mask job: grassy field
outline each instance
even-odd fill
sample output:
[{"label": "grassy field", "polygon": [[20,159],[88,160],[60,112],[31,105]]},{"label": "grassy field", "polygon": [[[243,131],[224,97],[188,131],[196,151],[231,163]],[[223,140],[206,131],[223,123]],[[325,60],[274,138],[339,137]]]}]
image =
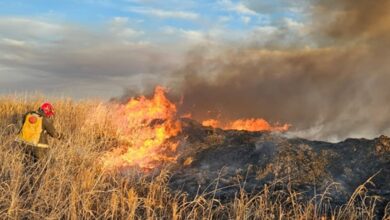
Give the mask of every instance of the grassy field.
[{"label": "grassy field", "polygon": [[[115,134],[110,127],[110,114],[103,111],[98,115],[91,115],[91,110],[102,108],[102,104],[97,101],[73,101],[69,99],[60,99],[52,100],[56,110],[55,126],[65,137],[61,140],[51,140],[52,148],[48,158],[36,164],[23,163],[24,154],[22,149],[13,143],[16,134],[20,126],[22,116],[26,111],[35,110],[45,98],[37,97],[30,99],[20,96],[2,96],[0,101],[0,219],[373,219],[375,215],[376,200],[367,196],[364,185],[358,188],[351,198],[349,202],[336,209],[330,209],[325,199],[326,195],[306,202],[299,202],[297,198],[299,192],[290,191],[286,192],[277,191],[271,186],[265,186],[262,192],[250,196],[243,192],[239,192],[234,200],[228,203],[223,203],[212,196],[200,195],[191,199],[184,193],[172,193],[168,187],[168,183],[170,175],[168,171],[163,171],[154,176],[146,175],[136,170],[132,170],[125,175],[117,174],[103,171],[99,159],[105,151],[113,145]],[[390,219],[390,215],[388,211],[383,218]]]}]

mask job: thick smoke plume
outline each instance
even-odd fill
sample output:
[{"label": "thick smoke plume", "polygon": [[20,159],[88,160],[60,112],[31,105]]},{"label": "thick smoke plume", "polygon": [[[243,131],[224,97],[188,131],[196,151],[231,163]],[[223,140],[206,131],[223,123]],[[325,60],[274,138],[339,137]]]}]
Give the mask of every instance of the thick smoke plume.
[{"label": "thick smoke plume", "polygon": [[[329,140],[337,140],[348,137],[369,137],[390,133],[390,1],[386,0],[329,0],[312,2],[310,24],[306,25],[306,35],[310,40],[310,47],[295,48],[293,41],[283,47],[260,47],[254,43],[219,49],[204,47],[198,48],[188,55],[187,63],[174,74],[175,81],[171,86],[183,100],[181,107],[182,113],[191,112],[195,119],[205,119],[210,117],[208,111],[220,115],[221,119],[234,119],[248,117],[261,117],[271,121],[293,124],[292,133],[307,138]],[[274,45],[281,42],[273,42]]]}]

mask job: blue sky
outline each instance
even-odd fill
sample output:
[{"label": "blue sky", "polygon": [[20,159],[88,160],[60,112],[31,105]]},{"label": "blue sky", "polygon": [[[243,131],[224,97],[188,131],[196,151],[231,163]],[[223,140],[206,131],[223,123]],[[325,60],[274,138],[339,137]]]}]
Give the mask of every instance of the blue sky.
[{"label": "blue sky", "polygon": [[215,22],[222,20],[226,21],[226,25],[233,29],[249,29],[257,25],[263,25],[285,17],[296,18],[300,18],[299,13],[295,13],[285,1],[278,1],[264,0],[263,4],[265,8],[263,11],[256,11],[250,8],[250,3],[230,0],[210,1],[201,0],[195,1],[190,1],[169,0],[165,1],[145,0],[118,0],[114,1],[108,0],[60,0],[56,1],[46,0],[28,0],[30,1],[11,0],[0,2],[0,12],[2,16],[15,16],[30,17],[46,19],[51,19],[88,25],[94,25],[101,24],[115,17],[125,17],[136,20],[141,20],[145,22],[144,28],[151,29],[161,26],[171,26],[188,29],[203,29]]},{"label": "blue sky", "polygon": [[126,89],[142,90],[142,85],[157,81],[164,84],[163,78],[177,68],[183,63],[188,52],[199,46],[206,46],[210,48],[228,47],[232,45],[251,43],[261,46],[268,47],[276,41],[286,45],[292,39],[302,39],[304,43],[306,17],[305,8],[308,0],[297,0],[293,1],[283,0],[242,0],[192,1],[168,0],[164,1],[150,0],[69,0],[65,1],[39,0],[1,0],[0,5],[0,78],[0,93],[39,91],[75,97],[87,97],[94,96],[107,98],[120,95]]}]

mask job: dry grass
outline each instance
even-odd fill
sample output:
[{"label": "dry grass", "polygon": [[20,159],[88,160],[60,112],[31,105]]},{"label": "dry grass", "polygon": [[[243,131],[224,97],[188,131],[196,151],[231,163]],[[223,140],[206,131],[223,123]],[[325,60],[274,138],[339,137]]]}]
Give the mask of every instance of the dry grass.
[{"label": "dry grass", "polygon": [[[365,185],[370,183],[370,180],[358,188],[346,205],[331,210],[326,194],[317,197],[310,201],[302,202],[298,200],[298,192],[290,190],[284,192],[276,190],[273,185],[264,187],[263,191],[250,196],[242,190],[231,203],[222,203],[212,195],[199,195],[192,199],[183,194],[171,193],[167,185],[169,178],[169,173],[163,172],[153,177],[143,175],[136,170],[129,171],[125,176],[106,173],[101,170],[98,160],[104,150],[112,146],[116,134],[109,129],[110,125],[109,114],[99,115],[99,124],[90,124],[91,114],[91,109],[99,109],[99,103],[95,101],[83,101],[77,102],[67,99],[58,99],[53,102],[57,110],[55,125],[59,131],[65,135],[64,140],[52,140],[52,150],[48,159],[33,165],[23,163],[24,151],[15,145],[13,141],[18,130],[21,116],[28,110],[36,109],[44,99],[40,97],[30,98],[18,96],[0,97],[0,219],[372,219],[376,216],[374,211],[378,197],[367,197]],[[390,219],[389,206],[383,219]]]}]

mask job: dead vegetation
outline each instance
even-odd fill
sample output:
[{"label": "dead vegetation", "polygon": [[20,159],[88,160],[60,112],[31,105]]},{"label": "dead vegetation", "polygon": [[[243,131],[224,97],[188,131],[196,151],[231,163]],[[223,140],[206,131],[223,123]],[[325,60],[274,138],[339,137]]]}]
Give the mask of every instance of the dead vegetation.
[{"label": "dead vegetation", "polygon": [[[99,114],[99,124],[91,123],[91,109],[100,109],[101,103],[93,101],[81,101],[77,102],[67,99],[57,99],[53,103],[57,110],[55,124],[58,130],[64,134],[64,140],[52,140],[52,151],[47,159],[36,164],[30,164],[24,160],[23,150],[13,143],[22,114],[29,110],[36,109],[44,99],[39,97],[30,100],[25,97],[8,96],[0,99],[0,219],[7,219],[374,219],[378,217],[375,207],[379,198],[368,194],[367,186],[372,184],[371,178],[357,188],[347,203],[335,209],[330,206],[327,193],[317,195],[310,201],[302,202],[299,198],[300,192],[291,189],[279,190],[277,181],[273,184],[263,186],[262,190],[255,194],[249,194],[241,189],[234,199],[228,202],[221,201],[214,195],[219,191],[218,184],[210,194],[199,194],[192,198],[185,193],[173,193],[168,186],[171,174],[166,171],[146,175],[136,169],[129,170],[121,174],[107,173],[102,170],[99,163],[99,158],[105,150],[115,146],[115,133],[110,130],[109,114]],[[315,170],[323,170],[320,159],[318,163],[310,164],[313,170],[308,170],[308,178],[319,178],[320,174]],[[383,211],[383,219],[390,219],[390,204]],[[309,151],[304,150],[297,155],[303,157],[301,162],[305,164],[303,153],[316,157]],[[210,142],[221,142],[221,137],[215,136]],[[293,168],[300,165],[291,161],[285,164],[294,164]],[[335,184],[330,184],[329,188],[336,187]],[[289,159],[289,153],[284,156]]]}]

